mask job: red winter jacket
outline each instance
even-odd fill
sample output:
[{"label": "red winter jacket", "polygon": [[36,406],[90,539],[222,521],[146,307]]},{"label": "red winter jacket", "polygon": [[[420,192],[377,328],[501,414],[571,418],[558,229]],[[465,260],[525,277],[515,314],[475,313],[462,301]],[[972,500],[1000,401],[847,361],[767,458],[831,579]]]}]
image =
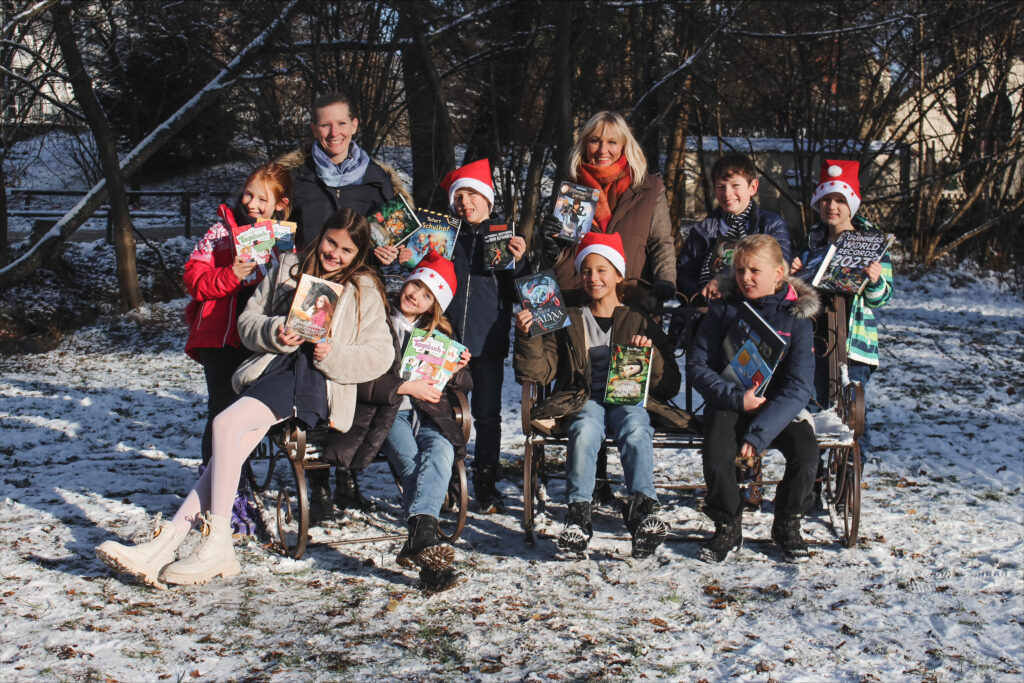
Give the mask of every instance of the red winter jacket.
[{"label": "red winter jacket", "polygon": [[186,309],[185,319],[190,329],[185,351],[193,360],[200,361],[199,349],[208,348],[240,347],[241,343],[237,327],[238,309],[238,296],[243,287],[232,269],[235,253],[232,229],[237,226],[232,208],[222,204],[217,211],[222,220],[213,225],[197,243],[185,266],[183,278],[188,292],[193,298]]}]

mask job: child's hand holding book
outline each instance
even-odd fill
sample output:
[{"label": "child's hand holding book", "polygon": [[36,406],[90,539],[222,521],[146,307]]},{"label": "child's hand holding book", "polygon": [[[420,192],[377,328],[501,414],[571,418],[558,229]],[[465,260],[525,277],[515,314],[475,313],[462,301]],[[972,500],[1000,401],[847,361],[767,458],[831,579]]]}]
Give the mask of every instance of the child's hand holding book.
[{"label": "child's hand holding book", "polygon": [[397,393],[401,395],[407,395],[418,400],[433,403],[439,403],[441,396],[441,391],[435,387],[436,380],[423,378],[423,379],[405,381],[399,388]]},{"label": "child's hand holding book", "polygon": [[762,396],[758,396],[757,392],[762,382],[755,380],[752,386],[743,393],[743,408],[744,412],[752,413],[760,409],[767,400]]},{"label": "child's hand holding book", "polygon": [[281,344],[288,346],[299,346],[304,340],[301,336],[285,329],[285,325],[279,325],[278,334],[278,339]]},{"label": "child's hand holding book", "polygon": [[236,255],[232,265],[232,269],[239,282],[243,282],[253,271],[257,266],[256,262],[242,255]]}]

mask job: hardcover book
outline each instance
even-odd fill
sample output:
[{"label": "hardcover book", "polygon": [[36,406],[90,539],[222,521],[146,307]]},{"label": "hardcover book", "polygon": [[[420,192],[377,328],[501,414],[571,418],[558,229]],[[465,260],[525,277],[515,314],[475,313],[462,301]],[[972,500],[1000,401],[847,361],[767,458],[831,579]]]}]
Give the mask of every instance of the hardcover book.
[{"label": "hardcover book", "polygon": [[516,279],[515,283],[523,308],[531,311],[534,316],[528,336],[533,337],[566,327],[571,324],[553,271],[549,269],[536,274]]},{"label": "hardcover book", "polygon": [[834,243],[825,250],[817,269],[813,268],[817,254],[811,256],[812,262],[804,265],[800,272],[805,278],[814,273],[810,281],[812,285],[826,291],[855,295],[860,294],[867,285],[868,277],[864,270],[871,262],[880,261],[895,239],[893,235],[874,230],[846,231],[840,234]]},{"label": "hardcover book", "polygon": [[242,281],[242,285],[251,285],[260,282],[269,271],[278,261],[275,251],[276,240],[274,235],[273,220],[263,220],[251,225],[242,225],[232,228],[236,254],[256,263],[257,267]]},{"label": "hardcover book", "polygon": [[343,290],[343,285],[302,273],[285,325],[286,330],[294,333],[306,340],[316,343],[323,341],[328,337],[334,313]]},{"label": "hardcover book", "polygon": [[723,350],[729,362],[721,374],[726,379],[732,381],[744,389],[748,389],[755,384],[759,385],[755,395],[762,396],[772,375],[781,359],[787,343],[759,313],[747,302],[743,302],[738,316],[723,340]]},{"label": "hardcover book", "polygon": [[415,213],[421,225],[407,237],[407,246],[412,252],[412,257],[403,264],[410,268],[415,268],[424,257],[432,251],[450,260],[454,251],[455,243],[461,223],[460,219],[435,212],[418,209]]},{"label": "hardcover book", "polygon": [[491,271],[511,269],[515,268],[515,260],[508,248],[509,243],[514,235],[514,226],[504,225],[490,225],[488,231],[484,236],[484,268]]},{"label": "hardcover book", "polygon": [[645,405],[649,385],[652,347],[645,347],[626,345],[614,345],[610,359],[604,403],[615,405]]},{"label": "hardcover book", "polygon": [[400,193],[391,200],[385,203],[379,210],[368,217],[371,229],[371,235],[375,246],[397,246],[410,236],[420,225],[416,213]]},{"label": "hardcover book", "polygon": [[558,236],[568,240],[577,241],[590,230],[593,222],[596,205],[600,196],[600,190],[563,181],[559,186],[559,192],[554,205],[554,217],[561,223],[561,229]]},{"label": "hardcover book", "polygon": [[294,238],[298,223],[286,221],[277,221],[272,224],[272,231],[275,241],[275,249],[278,255],[282,253],[295,253],[295,247]]},{"label": "hardcover book", "polygon": [[400,367],[400,375],[402,379],[409,381],[424,379],[435,381],[434,386],[439,390],[443,390],[454,371],[462,352],[466,347],[456,342],[437,330],[431,333],[416,327],[411,332],[404,349]]}]

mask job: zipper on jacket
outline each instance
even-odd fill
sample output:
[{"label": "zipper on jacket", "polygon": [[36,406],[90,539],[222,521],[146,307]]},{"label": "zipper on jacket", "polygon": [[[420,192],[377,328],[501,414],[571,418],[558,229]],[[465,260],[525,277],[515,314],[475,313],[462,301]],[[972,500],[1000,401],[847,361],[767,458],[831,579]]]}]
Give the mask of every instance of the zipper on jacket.
[{"label": "zipper on jacket", "polygon": [[460,341],[465,342],[465,333],[468,315],[468,309],[471,292],[472,270],[472,264],[475,253],[475,247],[478,233],[474,230],[468,261],[468,265],[466,289],[466,294],[464,308],[462,319],[462,328],[460,331]]},{"label": "zipper on jacket", "polygon": [[[228,324],[222,342],[221,347],[223,348],[227,346],[227,341],[230,334],[231,326],[231,321],[235,319],[234,317],[236,312],[237,300],[237,293],[231,297],[231,304],[229,313]],[[237,320],[236,325],[237,327]]]}]

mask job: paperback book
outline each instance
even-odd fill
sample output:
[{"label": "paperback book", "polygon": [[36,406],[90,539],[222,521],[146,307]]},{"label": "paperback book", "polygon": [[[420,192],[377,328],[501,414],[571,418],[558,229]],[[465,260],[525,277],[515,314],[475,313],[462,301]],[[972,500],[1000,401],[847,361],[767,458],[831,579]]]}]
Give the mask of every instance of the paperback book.
[{"label": "paperback book", "polygon": [[[840,234],[835,243],[809,257],[809,263],[805,263],[800,273],[805,279],[809,278],[812,285],[825,291],[856,295],[862,292],[868,281],[868,277],[864,270],[871,262],[880,261],[895,239],[893,235],[874,230],[847,231]],[[817,261],[820,252],[820,263]]]},{"label": "paperback book", "polygon": [[461,223],[460,219],[435,212],[417,209],[415,213],[420,225],[407,238],[407,246],[412,252],[412,257],[404,263],[410,269],[415,268],[424,257],[432,251],[450,260],[452,256]]},{"label": "paperback book", "polygon": [[242,282],[243,286],[259,283],[269,271],[277,262],[277,257],[275,252],[276,240],[274,233],[274,221],[264,220],[251,225],[240,225],[232,228],[235,249],[235,253],[249,261],[255,262],[257,266]]},{"label": "paperback book", "polygon": [[646,347],[627,345],[614,345],[610,360],[604,402],[613,405],[645,405],[649,385],[652,347]]},{"label": "paperback book", "polygon": [[385,203],[379,210],[368,217],[371,230],[371,236],[375,246],[396,246],[402,244],[420,225],[416,213],[403,196],[399,193],[391,200]]},{"label": "paperback book", "polygon": [[460,356],[465,347],[437,330],[431,333],[417,327],[411,332],[404,349],[400,367],[400,375],[402,379],[409,381],[424,379],[435,381],[434,387],[442,391],[454,372]]},{"label": "paperback book", "polygon": [[756,395],[762,396],[772,375],[779,364],[787,343],[748,302],[743,302],[738,316],[723,340],[723,350],[729,362],[721,374],[726,379],[732,381],[744,389],[748,389],[757,384]]},{"label": "paperback book", "polygon": [[488,232],[484,235],[484,269],[492,271],[514,269],[516,264],[515,260],[508,248],[509,243],[514,235],[514,226],[502,224],[489,226]]},{"label": "paperback book", "polygon": [[272,231],[275,241],[275,249],[277,254],[288,253],[295,253],[295,244],[294,239],[297,228],[297,223],[286,221],[277,221],[272,224]]},{"label": "paperback book", "polygon": [[593,222],[596,205],[600,197],[600,190],[563,181],[559,187],[559,192],[554,205],[554,217],[559,221],[561,228],[558,237],[576,242],[590,230]]},{"label": "paperback book", "polygon": [[323,341],[328,337],[334,313],[343,289],[342,285],[307,274],[302,274],[292,302],[285,324],[286,331],[296,334],[305,340],[316,343]]},{"label": "paperback book", "polygon": [[515,283],[523,308],[532,312],[533,318],[528,336],[533,337],[564,328],[571,324],[554,273],[550,269],[535,274],[516,279]]}]

